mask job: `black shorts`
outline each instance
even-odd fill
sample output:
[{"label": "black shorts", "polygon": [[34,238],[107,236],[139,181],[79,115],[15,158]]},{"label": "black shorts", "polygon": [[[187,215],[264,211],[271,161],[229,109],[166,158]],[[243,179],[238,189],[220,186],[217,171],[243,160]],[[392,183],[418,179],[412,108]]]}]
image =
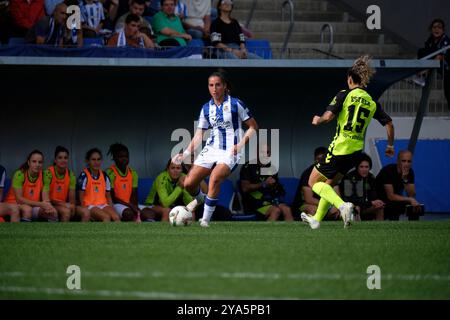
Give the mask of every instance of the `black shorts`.
[{"label": "black shorts", "polygon": [[315,168],[323,175],[328,179],[332,179],[339,173],[345,175],[349,171],[355,167],[358,163],[361,157],[362,151],[358,151],[348,155],[340,155],[336,156],[328,152],[327,155],[323,161],[315,165]]}]

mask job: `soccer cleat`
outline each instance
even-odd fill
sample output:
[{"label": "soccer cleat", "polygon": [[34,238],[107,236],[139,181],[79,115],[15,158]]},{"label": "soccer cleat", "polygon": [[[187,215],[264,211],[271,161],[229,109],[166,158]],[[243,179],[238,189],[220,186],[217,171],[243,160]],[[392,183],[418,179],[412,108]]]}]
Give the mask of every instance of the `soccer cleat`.
[{"label": "soccer cleat", "polygon": [[303,212],[301,214],[301,218],[303,222],[307,223],[311,228],[312,229],[318,229],[320,226],[320,222],[316,220],[311,216]]},{"label": "soccer cleat", "polygon": [[197,207],[205,202],[206,195],[200,191],[199,192],[194,198],[186,207],[189,211],[193,212]]},{"label": "soccer cleat", "polygon": [[200,219],[200,226],[203,227],[207,227],[205,228],[209,227],[209,222],[205,221],[207,220]]},{"label": "soccer cleat", "polygon": [[192,200],[186,207],[188,211],[193,212],[199,204],[197,200],[198,199],[196,199]]},{"label": "soccer cleat", "polygon": [[344,222],[344,227],[349,227],[354,219],[353,212],[354,205],[353,204],[349,202],[346,202],[340,206],[339,209],[342,218]]}]

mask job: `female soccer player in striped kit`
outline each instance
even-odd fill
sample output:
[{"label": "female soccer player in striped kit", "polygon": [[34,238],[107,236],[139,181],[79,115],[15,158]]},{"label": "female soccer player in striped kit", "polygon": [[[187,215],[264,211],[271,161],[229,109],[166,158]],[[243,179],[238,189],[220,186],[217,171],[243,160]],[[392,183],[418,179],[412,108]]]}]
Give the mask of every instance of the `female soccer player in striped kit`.
[{"label": "female soccer player in striped kit", "polygon": [[[204,213],[199,225],[207,228],[217,203],[220,190],[220,185],[231,173],[238,163],[241,150],[259,127],[250,112],[240,100],[229,95],[230,85],[224,72],[213,72],[208,79],[208,88],[212,99],[203,105],[200,114],[198,128],[193,139],[183,154],[176,155],[173,160],[174,163],[180,163],[189,157],[202,141],[204,131],[212,127],[211,134],[204,147],[184,181],[184,187],[196,198],[186,207],[191,211],[204,201]],[[207,197],[200,191],[199,184],[210,174]],[[249,127],[242,138],[242,121]]]},{"label": "female soccer player in striped kit", "polygon": [[388,143],[385,154],[391,158],[394,154],[394,128],[391,118],[384,111],[379,103],[375,102],[365,89],[374,72],[369,65],[370,61],[369,56],[364,56],[357,59],[349,70],[347,76],[348,90],[343,90],[338,93],[322,116],[314,116],[312,122],[315,126],[332,121],[337,116],[337,127],[336,134],[328,149],[325,159],[316,164],[309,178],[309,185],[315,193],[321,197],[315,215],[311,216],[305,213],[301,213],[302,220],[310,225],[311,229],[318,229],[331,204],[339,209],[345,228],[353,219],[353,204],[342,200],[333,189],[332,186],[336,185],[349,170],[358,164],[363,150],[366,131],[372,118],[377,119],[386,129]]}]

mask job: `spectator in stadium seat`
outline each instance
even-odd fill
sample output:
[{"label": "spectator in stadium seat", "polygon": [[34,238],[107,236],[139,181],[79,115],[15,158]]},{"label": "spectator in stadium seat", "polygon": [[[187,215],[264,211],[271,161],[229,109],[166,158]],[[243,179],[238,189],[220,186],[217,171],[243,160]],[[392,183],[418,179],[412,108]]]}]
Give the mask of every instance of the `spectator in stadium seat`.
[{"label": "spectator in stadium seat", "polygon": [[147,20],[142,17],[146,6],[145,1],[146,0],[131,0],[130,9],[130,11],[121,16],[118,20],[115,27],[116,32],[120,32],[121,29],[123,29],[125,24],[126,18],[129,14],[134,14],[140,17],[140,26],[139,31],[145,34],[149,37],[151,38],[154,36],[153,31],[151,25]]},{"label": "spectator in stadium seat", "polygon": [[[315,165],[324,159],[327,153],[327,148],[322,146],[315,149],[314,154],[314,163],[305,170],[303,172],[300,179],[292,206],[292,211],[295,216],[299,216],[302,211],[310,215],[314,215],[317,209],[320,198],[317,194],[313,192],[308,182],[312,171]],[[327,220],[334,220],[339,219],[339,213],[338,209],[333,206],[331,206],[326,215],[324,219]]]},{"label": "spectator in stadium seat", "polygon": [[239,23],[237,20],[231,17],[231,13],[233,9],[233,2],[230,0],[219,0],[217,5],[218,17],[211,25],[211,44],[217,49],[217,58],[226,59],[262,59],[258,55],[248,52],[245,45],[245,36]]},{"label": "spectator in stadium seat", "polygon": [[10,7],[10,11],[12,19],[13,24],[12,37],[25,37],[29,29],[31,29],[41,18],[45,16],[44,0],[11,0]]},{"label": "spectator in stadium seat", "polygon": [[129,166],[129,151],[127,147],[120,143],[115,143],[110,146],[108,153],[112,158],[115,164],[106,170],[111,182],[111,195],[116,213],[120,216],[122,221],[134,221],[138,222],[145,221],[152,221],[155,217],[153,210],[147,207],[140,207],[138,203],[137,189],[138,187],[138,173]]},{"label": "spectator in stadium seat", "polygon": [[283,202],[283,198],[286,193],[278,178],[278,169],[270,164],[271,149],[266,145],[260,147],[258,154],[258,159],[257,163],[253,164],[246,162],[240,172],[240,190],[242,191],[244,210],[247,212],[258,212],[257,219],[260,220],[277,221],[281,216],[286,221],[292,221],[293,219],[291,208]]},{"label": "spectator in stadium seat", "polygon": [[[418,57],[419,59],[447,46],[450,45],[450,38],[446,35],[445,30],[445,24],[443,20],[439,19],[434,19],[430,25],[429,30],[431,33],[429,37],[426,41],[424,47],[418,50]],[[448,105],[450,111],[450,50],[446,50],[446,51],[432,58],[440,61],[441,67],[438,71],[441,76],[443,76],[444,82],[444,92]]]},{"label": "spectator in stadium seat", "polygon": [[[182,168],[181,164],[174,164],[170,158],[166,166],[166,170],[159,174],[153,183],[152,187],[145,201],[145,205],[151,206],[156,215],[158,220],[165,221],[169,221],[169,213],[172,208],[179,205],[184,206],[190,203],[194,198],[183,188],[183,183],[187,175],[182,172]],[[195,214],[193,211],[193,220],[195,220]]]},{"label": "spectator in stadium seat", "polygon": [[187,15],[187,9],[186,4],[181,1],[182,0],[175,0],[175,9],[174,13],[183,21],[183,20]]},{"label": "spectator in stadium seat", "polygon": [[151,19],[156,13],[160,11],[161,7],[160,2],[159,0],[146,0],[146,7],[143,16],[146,17],[151,18],[149,19],[151,22]]},{"label": "spectator in stadium seat", "polygon": [[[376,178],[377,194],[385,203],[384,215],[385,219],[394,220],[399,220],[399,216],[402,214],[407,213],[409,220],[418,220],[420,215],[423,215],[423,208],[415,198],[416,194],[415,189],[415,178],[414,171],[412,168],[412,152],[405,150],[403,150],[398,153],[397,162],[396,164],[390,164],[382,168]],[[407,212],[407,205],[411,208]],[[406,191],[406,196],[402,195]]]},{"label": "spectator in stadium seat", "polygon": [[45,12],[47,16],[51,16],[57,4],[64,2],[64,0],[45,0],[44,4]]},{"label": "spectator in stadium seat", "polygon": [[[77,214],[76,201],[76,178],[72,170],[68,170],[69,152],[65,147],[57,146],[54,155],[54,164],[44,171],[43,180],[43,193],[51,202],[57,211],[61,222],[68,222]],[[80,218],[82,222],[89,221],[89,215],[83,215],[84,211],[80,211]]]},{"label": "spectator in stadium seat", "polygon": [[161,0],[161,6],[162,10],[153,16],[152,25],[154,31],[156,35],[156,39],[157,43],[161,46],[166,46],[170,47],[175,46],[183,46],[187,45],[187,41],[192,40],[192,36],[186,32],[182,25],[180,18],[175,14],[175,0]]},{"label": "spectator in stadium seat", "polygon": [[65,3],[59,3],[55,8],[51,17],[46,16],[41,18],[29,31],[26,38],[26,42],[29,43],[47,45],[61,47],[64,45],[64,39],[66,30],[67,12],[66,14],[67,6]]},{"label": "spectator in stadium seat", "polygon": [[85,0],[81,3],[80,1],[80,10],[81,16],[83,37],[88,38],[94,38],[99,36],[104,24],[105,19],[104,10],[102,2],[98,1],[90,0]]},{"label": "spectator in stadium seat", "polygon": [[114,34],[108,41],[108,46],[113,47],[125,47],[148,48],[154,48],[155,46],[152,40],[145,34],[139,31],[140,25],[141,17],[134,14],[129,14],[125,21],[125,27],[121,31]]},{"label": "spectator in stadium seat", "polygon": [[186,6],[186,13],[187,13],[182,22],[185,29],[194,39],[204,39],[209,40],[210,35],[211,17],[211,2],[207,0],[182,0]]},{"label": "spectator in stadium seat", "polygon": [[120,222],[120,217],[114,210],[110,192],[111,190],[111,185],[109,177],[101,168],[102,162],[102,154],[100,150],[96,148],[93,148],[88,151],[85,158],[87,166],[80,174],[78,180],[79,199],[81,204],[79,210],[82,210],[84,216],[90,215],[91,220],[106,222],[114,221],[115,222]]},{"label": "spectator in stadium seat", "polygon": [[376,189],[376,180],[374,175],[370,171],[372,167],[372,160],[367,154],[363,153],[356,167],[344,176],[339,185],[339,189],[343,200],[355,204],[355,221],[366,220],[384,220],[384,202],[377,198]]},{"label": "spectator in stadium seat", "polygon": [[19,208],[17,204],[5,203],[1,202],[3,198],[3,194],[5,185],[6,175],[6,171],[4,167],[0,165],[0,222],[4,222],[4,217],[9,216],[10,221],[13,222],[19,222],[20,220],[20,213]]},{"label": "spectator in stadium seat", "polygon": [[38,150],[33,150],[28,156],[26,162],[22,164],[18,170],[14,173],[11,185],[4,202],[15,205],[18,205],[22,220],[28,222],[35,220],[57,221],[58,218],[56,209],[52,205],[46,195],[42,193],[43,189],[43,177],[42,170],[44,158],[42,153]]},{"label": "spectator in stadium seat", "polygon": [[120,17],[126,13],[130,10],[129,1],[130,0],[106,0],[103,5],[107,14],[107,20],[106,24],[110,30],[114,30],[114,26],[115,26],[118,19]]}]

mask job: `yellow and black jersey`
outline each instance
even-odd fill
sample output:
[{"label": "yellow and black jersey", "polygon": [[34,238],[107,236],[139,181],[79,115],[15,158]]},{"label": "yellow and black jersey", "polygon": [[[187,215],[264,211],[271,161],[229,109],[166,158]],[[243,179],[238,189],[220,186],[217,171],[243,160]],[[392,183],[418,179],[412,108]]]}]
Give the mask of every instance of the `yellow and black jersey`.
[{"label": "yellow and black jersey", "polygon": [[329,152],[333,155],[348,155],[364,149],[364,141],[367,128],[372,118],[377,119],[383,127],[392,120],[385,112],[379,103],[375,102],[369,94],[363,88],[356,88],[351,90],[343,90],[338,93],[331,102],[327,109],[337,116],[337,127],[335,136],[329,147]]}]

